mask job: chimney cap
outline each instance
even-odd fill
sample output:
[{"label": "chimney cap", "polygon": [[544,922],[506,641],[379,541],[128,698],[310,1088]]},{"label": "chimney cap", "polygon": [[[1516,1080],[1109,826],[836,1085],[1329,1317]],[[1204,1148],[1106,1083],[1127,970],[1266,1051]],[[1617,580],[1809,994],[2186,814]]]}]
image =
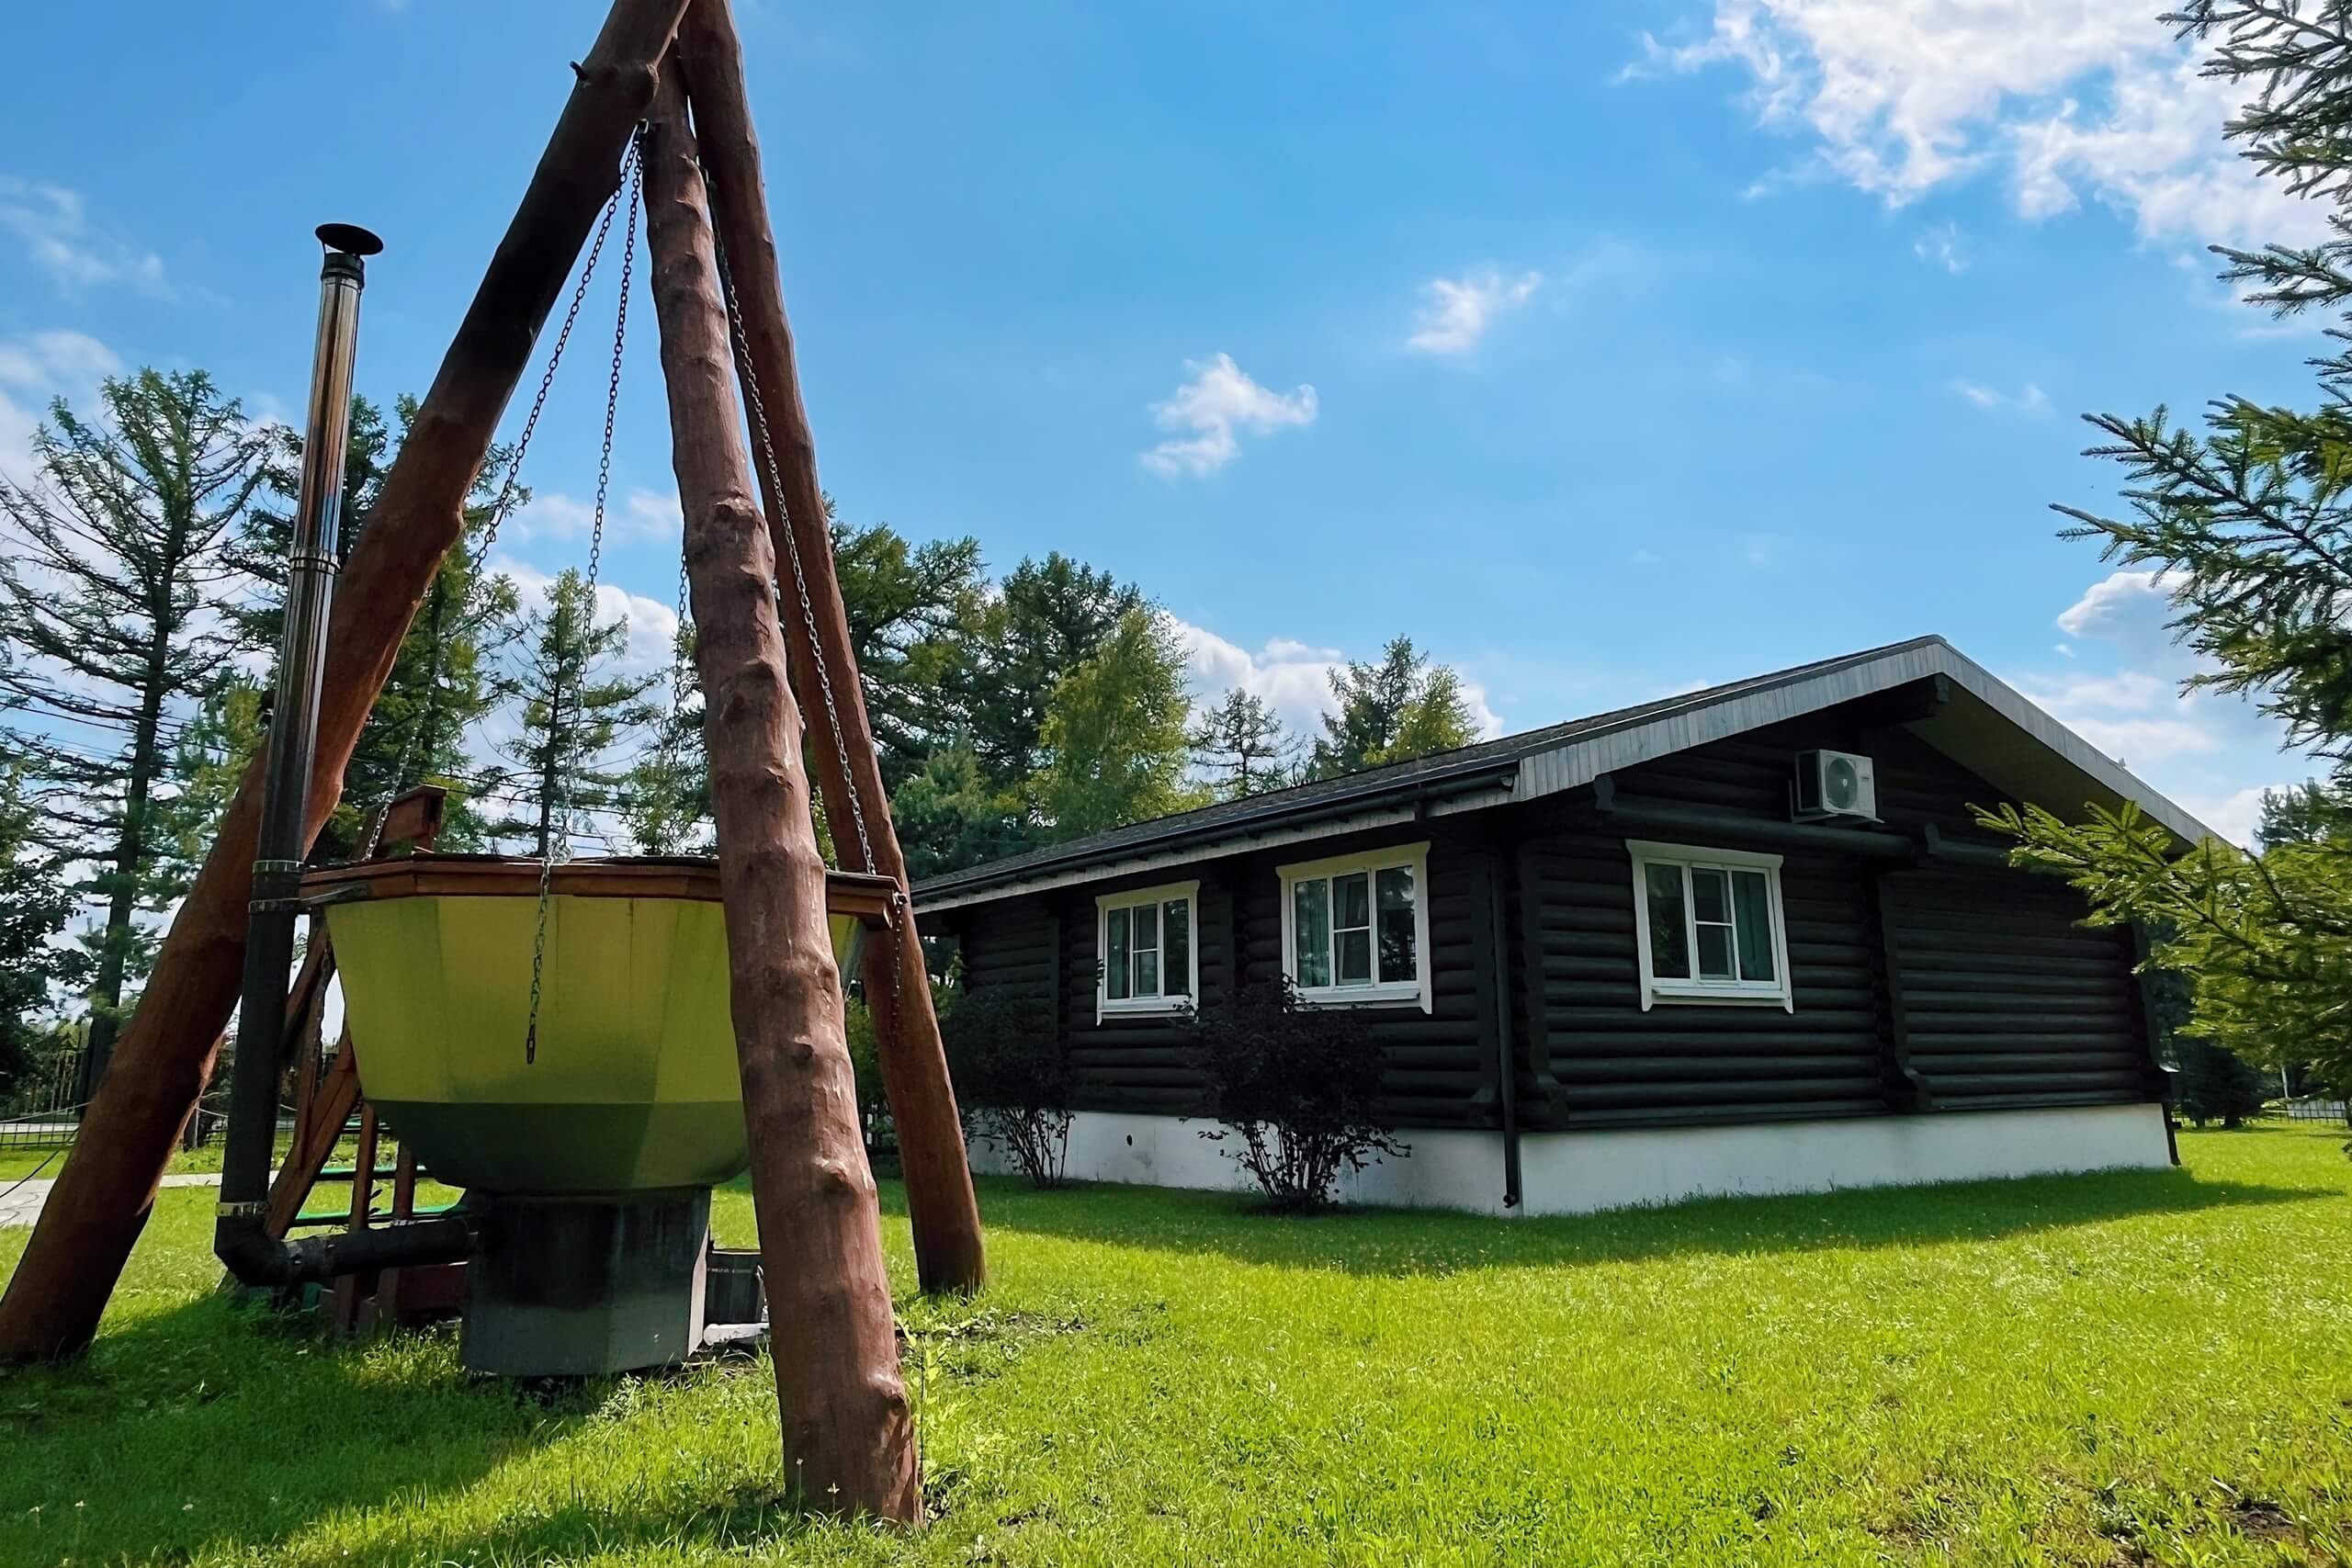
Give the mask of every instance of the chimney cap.
[{"label": "chimney cap", "polygon": [[315,232],[319,241],[331,250],[362,257],[370,256],[380,253],[384,247],[382,240],[368,230],[354,225],[336,223],[328,223],[319,226]]}]

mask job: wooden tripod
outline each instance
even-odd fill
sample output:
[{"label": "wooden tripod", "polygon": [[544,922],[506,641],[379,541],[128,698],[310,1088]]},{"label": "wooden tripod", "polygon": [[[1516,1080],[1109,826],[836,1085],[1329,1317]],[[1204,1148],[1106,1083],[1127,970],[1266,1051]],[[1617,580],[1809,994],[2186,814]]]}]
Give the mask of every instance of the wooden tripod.
[{"label": "wooden tripod", "polygon": [[[919,1513],[913,1444],[899,1374],[873,1186],[858,1134],[793,691],[828,683],[836,694],[847,766],[820,761],[817,782],[836,821],[862,799],[872,835],[872,865],[902,884],[894,940],[871,944],[866,971],[902,1152],[923,1288],[975,1290],[985,1275],[978,1211],[842,609],[760,190],[759,167],[728,0],[693,0],[698,148],[674,50],[690,0],[616,0],[561,117],[344,570],[331,618],[306,832],[313,838],[340,797],[344,770],[424,595],[463,528],[463,501],[549,312],[605,199],[633,129],[650,113],[647,195],[664,362],[697,623],[740,1059],[771,1303],[788,1477],[812,1505],[910,1521]],[[261,791],[256,763],[233,799],[0,1306],[0,1360],[69,1356],[87,1344],[149,1213],[174,1142],[205,1089],[239,984]],[[778,460],[767,466],[768,513],[755,506],[739,410],[725,378],[729,364],[770,412]],[[788,539],[806,570],[812,628],[788,649],[775,601],[775,545]],[[750,355],[734,364],[710,228],[713,206],[742,296]],[[707,196],[696,156],[709,161],[718,199]]]}]

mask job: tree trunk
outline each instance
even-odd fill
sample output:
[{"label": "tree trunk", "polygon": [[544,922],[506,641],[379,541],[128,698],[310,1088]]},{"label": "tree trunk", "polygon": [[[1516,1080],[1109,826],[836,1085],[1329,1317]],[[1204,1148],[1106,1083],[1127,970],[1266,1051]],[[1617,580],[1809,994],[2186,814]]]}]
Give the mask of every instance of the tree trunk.
[{"label": "tree trunk", "polygon": [[[464,502],[542,326],[616,179],[619,159],[646,105],[686,0],[616,0],[518,208],[464,317],[342,574],[332,616],[306,827],[313,838],[338,801],[344,770],[425,591],[463,529]],[[210,1078],[217,1043],[240,988],[259,813],[260,763],[255,761],[224,816],[206,861],[164,944],[130,1030],[126,1031],[0,1306],[0,1361],[69,1355],[86,1346],[149,1213],[175,1137]]]},{"label": "tree trunk", "polygon": [[825,908],[825,869],[816,844],[798,713],[786,679],[771,547],[752,494],[740,419],[728,378],[730,353],[694,131],[673,72],[658,89],[644,162],[650,258],[684,524],[684,548],[695,623],[736,1035],[764,1280],[769,1298],[787,1483],[808,1506],[912,1522],[922,1508],[910,1416],[900,1376],[875,1186],[865,1156]]},{"label": "tree trunk", "polygon": [[[805,708],[822,705],[824,671],[842,729],[838,742],[821,717],[810,751],[837,853],[846,869],[878,872],[907,888],[906,867],[891,819],[835,570],[810,432],[797,376],[765,198],[758,144],[746,96],[740,45],[727,0],[695,0],[680,36],[680,60],[712,186],[713,211],[751,352],[738,368],[748,403],[756,391],[774,441],[776,474],[757,468],[777,558],[797,543],[814,622],[814,647],[788,570],[782,582],[796,687]],[[864,952],[865,995],[875,1021],[880,1066],[899,1143],[922,1288],[926,1292],[975,1292],[986,1278],[984,1243],[961,1125],[910,902],[892,933],[868,942]],[[862,801],[873,863],[860,852],[852,801]]]},{"label": "tree trunk", "polygon": [[122,820],[113,854],[116,883],[110,893],[99,963],[91,995],[94,1005],[76,1099],[87,1105],[104,1078],[120,1027],[120,1001],[127,973],[130,931],[137,903],[140,867],[146,853],[146,818],[155,775],[160,770],[158,731],[164,690],[169,679],[166,653],[170,634],[167,606],[158,623],[157,643],[148,658],[140,710],[134,726]]}]

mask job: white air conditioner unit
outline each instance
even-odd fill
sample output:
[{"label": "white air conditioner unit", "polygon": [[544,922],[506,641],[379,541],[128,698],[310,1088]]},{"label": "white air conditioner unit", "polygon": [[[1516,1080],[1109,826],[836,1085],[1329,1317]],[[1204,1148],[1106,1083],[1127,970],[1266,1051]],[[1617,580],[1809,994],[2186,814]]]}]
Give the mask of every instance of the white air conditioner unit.
[{"label": "white air conditioner unit", "polygon": [[1873,764],[1868,756],[1828,750],[1811,750],[1799,753],[1795,760],[1794,818],[1802,822],[1841,818],[1878,821]]}]

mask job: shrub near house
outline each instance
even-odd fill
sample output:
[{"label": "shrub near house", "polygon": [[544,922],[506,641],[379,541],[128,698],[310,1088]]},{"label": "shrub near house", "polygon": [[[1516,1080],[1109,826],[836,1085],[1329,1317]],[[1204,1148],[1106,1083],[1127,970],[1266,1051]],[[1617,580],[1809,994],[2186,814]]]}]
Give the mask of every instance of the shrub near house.
[{"label": "shrub near house", "polygon": [[1017,993],[992,991],[962,997],[942,1020],[943,1044],[969,1137],[1001,1146],[1035,1187],[1050,1188],[1062,1182],[1070,1122],[1071,1075],[1068,1046],[1042,1009]]},{"label": "shrub near house", "polygon": [[1203,1132],[1203,1138],[1230,1145],[1226,1152],[1250,1173],[1276,1209],[1311,1211],[1332,1202],[1342,1171],[1360,1171],[1384,1155],[1401,1158],[1410,1153],[1376,1112],[1383,1075],[1382,1058],[1359,1010],[1309,1007],[1286,979],[1243,986],[1227,1004],[1195,1017],[1208,1113],[1223,1124]]}]

